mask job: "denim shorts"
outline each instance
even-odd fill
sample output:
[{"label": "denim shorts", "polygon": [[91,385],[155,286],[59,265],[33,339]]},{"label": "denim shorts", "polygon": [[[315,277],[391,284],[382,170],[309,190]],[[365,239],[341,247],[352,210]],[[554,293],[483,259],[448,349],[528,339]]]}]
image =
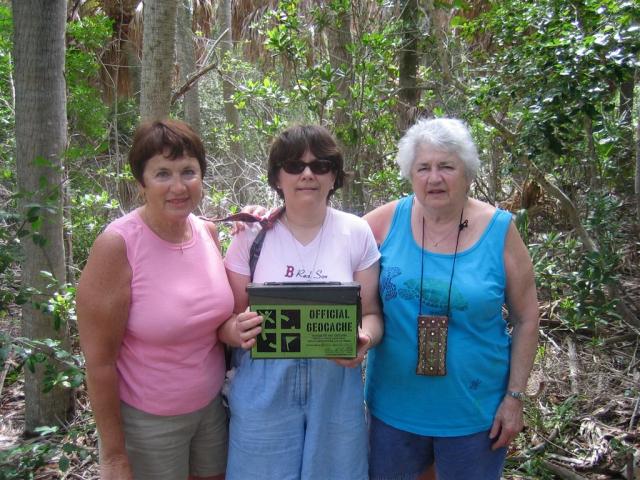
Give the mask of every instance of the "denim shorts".
[{"label": "denim shorts", "polygon": [[323,359],[279,360],[253,360],[244,352],[232,381],[229,396],[229,404],[231,415],[227,480],[245,480],[251,478],[286,480],[366,480],[368,476],[368,448],[361,368],[344,368],[332,361]]},{"label": "denim shorts", "polygon": [[209,405],[199,410],[187,414],[170,416],[160,416],[146,413],[121,402],[121,411],[127,452],[135,480],[168,480],[185,479],[190,475],[201,477],[215,476],[224,473],[226,465],[228,435],[227,428],[227,415],[219,394]]},{"label": "denim shorts", "polygon": [[503,448],[491,450],[492,441],[489,437],[489,430],[465,436],[449,437],[438,437],[422,436],[394,428],[371,416],[370,433],[370,480],[416,480],[434,461],[438,480],[500,480],[507,449]]}]

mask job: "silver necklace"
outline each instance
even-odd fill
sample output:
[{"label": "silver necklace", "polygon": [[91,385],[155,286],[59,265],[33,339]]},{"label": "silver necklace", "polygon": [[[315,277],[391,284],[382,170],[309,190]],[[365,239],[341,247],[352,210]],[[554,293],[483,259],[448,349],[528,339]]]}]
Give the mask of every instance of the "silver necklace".
[{"label": "silver necklace", "polygon": [[[303,278],[307,282],[313,281],[312,277],[316,272],[316,267],[322,246],[324,227],[330,211],[327,210],[320,229],[319,235],[319,239],[312,268],[308,271],[305,263],[298,247],[298,241],[292,231],[286,212],[282,217],[284,225],[290,236],[295,250],[303,270],[304,274]],[[315,239],[314,237],[310,243],[312,243]]]},{"label": "silver necklace", "polygon": [[[139,214],[141,218],[146,225],[157,237],[170,243],[174,243],[169,240],[165,240],[163,236],[159,232],[160,230],[152,226],[152,223],[148,217],[146,210],[142,210]],[[186,228],[183,233],[180,241],[178,245],[180,250],[181,254],[184,254],[184,244],[191,240],[190,235],[192,232],[191,224],[187,218],[186,224]]]},{"label": "silver necklace", "polygon": [[[460,226],[456,225],[453,229],[449,230],[446,234],[437,240],[437,241],[432,239],[434,238],[429,238],[430,236],[428,231],[427,229],[426,237],[430,242],[432,245],[436,247],[445,240],[449,238],[453,232],[458,230]],[[423,215],[423,225],[425,221]]]},{"label": "silver necklace", "polygon": [[184,244],[189,242],[191,239],[189,234],[192,232],[191,225],[188,218],[187,220],[186,229],[181,240],[180,244],[180,248],[181,254],[184,254]]}]

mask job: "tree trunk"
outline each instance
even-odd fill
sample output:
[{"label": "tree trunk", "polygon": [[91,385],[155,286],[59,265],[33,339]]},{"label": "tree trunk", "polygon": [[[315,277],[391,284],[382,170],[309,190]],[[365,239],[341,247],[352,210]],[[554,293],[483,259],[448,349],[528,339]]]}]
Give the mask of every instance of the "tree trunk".
[{"label": "tree trunk", "polygon": [[404,32],[402,46],[399,61],[399,96],[400,102],[399,106],[398,125],[399,130],[403,132],[412,125],[417,115],[417,107],[419,96],[417,86],[418,54],[418,15],[419,13],[417,0],[403,0],[402,5],[401,19]]},{"label": "tree trunk", "polygon": [[107,103],[112,105],[110,132],[110,153],[113,157],[117,176],[116,181],[110,187],[117,198],[122,212],[128,212],[136,206],[138,198],[138,193],[135,184],[123,176],[127,163],[126,155],[121,152],[127,150],[121,143],[121,137],[119,129],[120,116],[119,111],[119,99],[134,97],[139,103],[141,67],[140,56],[134,39],[137,37],[134,19],[138,0],[119,0],[115,2],[101,2],[105,14],[113,21],[114,29],[114,34],[111,47],[106,49],[101,56],[102,70],[102,85]]},{"label": "tree trunk", "polygon": [[[186,83],[187,79],[196,72],[196,65],[195,48],[193,36],[192,21],[192,4],[191,0],[179,0],[176,29],[176,45],[177,61],[179,68],[179,83],[182,84]],[[200,111],[198,82],[196,81],[184,95],[183,100],[184,120],[198,132],[200,132]]]},{"label": "tree trunk", "polygon": [[175,37],[178,0],[143,0],[143,45],[140,111],[142,120],[149,120],[167,117],[169,113],[170,107],[172,79],[174,71]]},{"label": "tree trunk", "polygon": [[[39,218],[30,228],[35,235],[23,239],[24,257],[22,276],[23,287],[42,292],[45,297],[36,296],[33,301],[41,301],[52,293],[47,280],[39,273],[44,270],[52,273],[60,284],[65,282],[62,199],[63,171],[63,157],[67,140],[66,104],[64,71],[65,51],[66,1],[28,0],[13,0],[15,73],[16,157],[18,188],[23,195],[19,201],[20,212],[36,211]],[[72,409],[72,390],[56,388],[46,394],[43,390],[43,366],[39,364],[34,373],[25,368],[25,432],[32,435],[37,427],[64,423],[68,419]],[[31,303],[26,303],[22,312],[23,336],[34,339],[52,338],[67,341],[67,325],[63,324],[59,330],[54,330],[52,317],[43,313]],[[43,207],[35,209],[34,204]]]},{"label": "tree trunk", "polygon": [[630,185],[627,183],[633,170],[634,144],[633,136],[634,132],[632,121],[632,114],[634,107],[635,72],[632,71],[627,78],[620,86],[619,121],[622,130],[621,135],[621,141],[618,147],[617,157],[618,175],[618,185],[625,191],[629,191]]},{"label": "tree trunk", "polygon": [[240,121],[238,112],[233,102],[233,96],[235,88],[231,80],[231,72],[228,67],[230,57],[233,51],[232,26],[232,0],[223,0],[219,6],[219,13],[221,26],[221,30],[225,31],[220,44],[220,51],[223,62],[223,70],[222,81],[225,118],[228,129],[228,133],[231,135],[230,150],[231,175],[234,180],[233,190],[236,203],[241,206],[245,204],[247,200],[246,183],[243,176],[243,154],[241,144],[236,140],[239,136]]},{"label": "tree trunk", "polygon": [[489,181],[490,183],[490,190],[489,194],[491,203],[495,205],[502,193],[501,174],[500,168],[501,164],[502,153],[498,141],[494,140],[491,146],[490,171]]},{"label": "tree trunk", "polygon": [[445,87],[451,84],[452,78],[449,54],[447,49],[448,39],[451,29],[450,25],[452,12],[450,8],[443,8],[442,6],[434,7],[430,17],[431,29],[435,39],[436,47],[443,84]]},{"label": "tree trunk", "polygon": [[343,150],[344,158],[344,169],[347,174],[342,189],[342,208],[346,211],[358,214],[363,214],[364,198],[361,179],[362,175],[361,164],[358,157],[360,137],[360,126],[352,123],[349,111],[353,102],[350,91],[352,85],[353,65],[353,59],[347,48],[353,43],[351,30],[352,24],[351,12],[346,8],[332,7],[330,26],[326,31],[330,62],[332,69],[336,74],[335,80],[337,95],[337,99],[334,117],[334,130]]},{"label": "tree trunk", "polygon": [[587,162],[585,166],[585,175],[588,179],[592,188],[601,188],[601,168],[599,168],[598,157],[595,146],[595,142],[593,132],[593,123],[591,118],[588,114],[583,114],[583,126],[587,144]]},{"label": "tree trunk", "polygon": [[330,62],[332,69],[336,74],[333,78],[339,98],[338,104],[335,110],[335,114],[334,119],[336,130],[348,128],[350,122],[348,113],[350,102],[349,88],[352,82],[350,80],[352,73],[352,59],[347,49],[352,42],[351,27],[351,16],[346,9],[336,12],[331,12],[331,24],[327,30],[328,53]]},{"label": "tree trunk", "polygon": [[[447,105],[451,96],[451,88],[455,83],[455,79],[451,73],[451,67],[450,52],[448,51],[449,39],[451,35],[451,17],[453,9],[433,0],[427,0],[425,3],[427,17],[424,22],[430,26],[428,30],[431,41],[432,48],[427,49],[424,53],[427,58],[425,62],[427,65],[432,64],[440,75],[439,81],[440,85],[435,92],[438,100],[433,104],[431,108],[438,106],[442,107],[445,111],[448,109]],[[429,114],[433,114],[432,110]]]},{"label": "tree trunk", "polygon": [[640,116],[639,116],[637,125],[636,134],[636,148],[635,177],[634,188],[637,212],[636,212],[638,224],[640,225]]},{"label": "tree trunk", "polygon": [[628,79],[622,82],[620,86],[620,92],[619,113],[620,123],[623,125],[631,126],[634,100],[634,96],[633,95],[635,86],[634,75],[632,72]]}]

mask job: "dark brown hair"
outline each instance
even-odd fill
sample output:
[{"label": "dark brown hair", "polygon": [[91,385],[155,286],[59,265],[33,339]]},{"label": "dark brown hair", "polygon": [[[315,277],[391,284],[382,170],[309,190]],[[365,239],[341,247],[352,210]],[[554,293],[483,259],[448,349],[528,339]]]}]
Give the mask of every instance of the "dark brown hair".
[{"label": "dark brown hair", "polygon": [[280,198],[284,198],[281,190],[277,188],[278,174],[284,163],[301,159],[307,149],[317,158],[331,160],[336,177],[333,188],[329,193],[328,198],[332,195],[334,191],[342,187],[344,182],[345,174],[343,167],[343,155],[331,133],[324,127],[317,125],[295,125],[285,130],[276,137],[271,144],[268,161],[268,183],[278,194]]},{"label": "dark brown hair", "polygon": [[129,152],[128,160],[133,176],[144,187],[143,175],[146,164],[149,159],[158,154],[162,154],[172,160],[187,155],[196,158],[200,166],[202,178],[206,171],[206,163],[204,146],[198,134],[186,123],[175,119],[160,120],[144,122],[136,130],[131,148]]}]

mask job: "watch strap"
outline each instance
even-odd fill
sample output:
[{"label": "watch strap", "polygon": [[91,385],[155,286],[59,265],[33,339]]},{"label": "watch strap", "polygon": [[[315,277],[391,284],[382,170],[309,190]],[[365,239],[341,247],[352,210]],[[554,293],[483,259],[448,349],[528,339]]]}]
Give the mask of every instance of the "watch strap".
[{"label": "watch strap", "polygon": [[506,395],[507,396],[514,398],[518,400],[523,401],[525,396],[524,392],[518,391],[507,390]]}]

